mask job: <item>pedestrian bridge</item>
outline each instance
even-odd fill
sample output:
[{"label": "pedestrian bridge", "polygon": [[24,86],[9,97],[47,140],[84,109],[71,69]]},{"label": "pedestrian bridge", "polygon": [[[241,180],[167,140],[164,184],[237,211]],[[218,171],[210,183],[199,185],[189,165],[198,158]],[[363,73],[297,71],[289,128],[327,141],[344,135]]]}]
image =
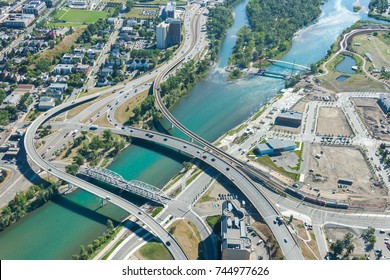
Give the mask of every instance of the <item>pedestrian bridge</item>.
[{"label": "pedestrian bridge", "polygon": [[165,204],[169,202],[171,198],[165,194],[158,188],[149,184],[136,180],[127,181],[120,175],[110,170],[103,168],[92,167],[84,170],[80,173],[88,177],[111,185],[118,188],[151,200],[160,203]]},{"label": "pedestrian bridge", "polygon": [[267,59],[268,61],[273,63],[274,64],[276,63],[283,64],[287,65],[292,66],[293,69],[297,68],[301,68],[305,70],[310,70],[310,67],[309,67],[302,65],[291,62],[283,61],[281,60]]}]

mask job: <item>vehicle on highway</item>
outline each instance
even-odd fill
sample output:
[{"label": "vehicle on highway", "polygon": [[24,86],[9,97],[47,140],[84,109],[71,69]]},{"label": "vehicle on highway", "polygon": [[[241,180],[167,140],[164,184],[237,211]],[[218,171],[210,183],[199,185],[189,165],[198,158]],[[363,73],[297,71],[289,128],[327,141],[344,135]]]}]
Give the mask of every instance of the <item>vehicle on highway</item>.
[{"label": "vehicle on highway", "polygon": [[89,129],[92,130],[97,130],[98,129],[98,125],[92,125],[92,127],[91,125]]},{"label": "vehicle on highway", "polygon": [[284,242],[287,243],[289,241],[285,238],[284,237]]}]

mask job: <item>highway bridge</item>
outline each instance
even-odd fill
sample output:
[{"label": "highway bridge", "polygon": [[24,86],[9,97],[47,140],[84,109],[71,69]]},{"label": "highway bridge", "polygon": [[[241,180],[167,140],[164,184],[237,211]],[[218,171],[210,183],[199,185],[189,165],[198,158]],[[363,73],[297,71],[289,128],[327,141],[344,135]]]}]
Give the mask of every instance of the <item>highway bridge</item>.
[{"label": "highway bridge", "polygon": [[75,186],[76,186],[104,199],[109,196],[112,203],[133,214],[137,218],[147,225],[152,233],[164,243],[172,255],[174,259],[185,260],[187,257],[175,239],[156,221],[146,213],[133,204],[126,200],[84,180],[55,168],[51,163],[44,160],[39,154],[35,145],[34,139],[37,129],[49,119],[75,106],[94,99],[100,95],[98,94],[94,94],[78,99],[74,101],[62,104],[48,111],[37,118],[28,128],[24,137],[24,144],[26,152],[32,162],[48,173]]}]

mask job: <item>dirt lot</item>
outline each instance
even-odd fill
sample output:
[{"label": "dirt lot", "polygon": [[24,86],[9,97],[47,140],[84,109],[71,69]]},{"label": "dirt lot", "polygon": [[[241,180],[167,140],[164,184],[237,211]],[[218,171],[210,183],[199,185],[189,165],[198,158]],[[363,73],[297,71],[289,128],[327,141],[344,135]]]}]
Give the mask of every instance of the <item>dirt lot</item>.
[{"label": "dirt lot", "polygon": [[269,130],[284,133],[299,134],[301,131],[302,126],[297,127],[297,128],[285,126],[279,125],[275,125]]},{"label": "dirt lot", "polygon": [[305,111],[305,107],[308,102],[308,100],[304,100],[302,99],[294,105],[291,109],[291,110],[303,113]]},{"label": "dirt lot", "polygon": [[390,141],[390,135],[386,132],[390,127],[387,120],[385,115],[377,103],[377,99],[369,98],[354,98],[353,101],[359,112],[366,126],[366,127],[373,137],[378,139]]},{"label": "dirt lot", "polygon": [[322,135],[334,135],[353,136],[353,133],[348,123],[344,114],[340,108],[325,108],[320,108],[317,123],[317,134]]},{"label": "dirt lot", "polygon": [[[352,148],[340,147],[322,146],[315,144],[311,146],[309,158],[309,168],[314,171],[308,173],[305,177],[306,185],[302,187],[302,191],[308,192],[313,195],[319,195],[324,198],[336,199],[339,201],[346,201],[351,204],[370,204],[381,205],[387,203],[387,195],[385,190],[372,187],[372,175],[367,164],[359,150]],[[348,187],[343,187],[339,188],[338,182],[339,178],[353,180],[353,184]],[[320,158],[316,158],[318,154]]]},{"label": "dirt lot", "polygon": [[352,243],[355,247],[355,250],[350,254],[350,258],[355,257],[353,256],[359,257],[363,256],[366,254],[364,242],[362,238],[360,238],[362,231],[361,229],[355,229],[338,226],[332,225],[328,225],[324,227],[324,229],[325,235],[329,246],[329,248],[331,243],[336,241],[337,239],[342,240],[345,234],[349,232],[353,234]]}]

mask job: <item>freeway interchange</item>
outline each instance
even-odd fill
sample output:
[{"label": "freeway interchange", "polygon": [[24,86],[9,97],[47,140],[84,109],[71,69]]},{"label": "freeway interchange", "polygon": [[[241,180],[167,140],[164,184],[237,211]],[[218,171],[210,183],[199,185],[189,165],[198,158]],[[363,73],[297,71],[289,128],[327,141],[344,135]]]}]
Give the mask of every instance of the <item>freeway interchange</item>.
[{"label": "freeway interchange", "polygon": [[[153,142],[171,147],[187,154],[204,162],[225,176],[240,189],[264,219],[277,240],[286,259],[303,259],[302,253],[293,235],[285,223],[277,224],[272,222],[281,214],[275,204],[275,199],[283,208],[298,211],[295,202],[287,199],[280,200],[274,193],[267,191],[260,185],[252,180],[252,176],[259,178],[265,183],[277,185],[282,183],[275,178],[270,178],[268,174],[253,170],[226,152],[220,150],[187,129],[177,120],[173,117],[165,106],[159,94],[159,86],[162,81],[184,62],[188,59],[194,58],[207,43],[204,36],[200,31],[200,26],[205,23],[205,17],[202,13],[198,13],[199,8],[195,4],[192,9],[186,12],[185,27],[188,35],[172,60],[162,65],[152,72],[132,81],[125,85],[121,85],[62,104],[50,110],[36,119],[29,127],[25,135],[24,144],[28,155],[32,162],[48,173],[76,186],[86,190],[104,199],[109,196],[111,202],[126,210],[147,225],[147,230],[156,236],[164,243],[175,259],[183,260],[187,258],[180,246],[161,224],[136,206],[120,197],[72,175],[63,172],[41,154],[36,149],[34,139],[38,127],[47,122],[53,117],[83,103],[94,101],[88,108],[77,115],[62,123],[62,127],[69,130],[74,128],[87,129],[91,126],[82,123],[91,113],[96,112],[92,119],[96,119],[106,111],[108,120],[114,127],[100,128],[97,130],[111,129],[114,133]],[[156,97],[156,106],[171,123],[201,145],[195,144],[166,134],[128,127],[124,127],[115,120],[114,113],[119,104],[150,86],[150,81],[154,81],[153,86],[153,91]],[[204,241],[210,233],[204,223],[190,211],[190,205],[183,201],[192,201],[185,196],[192,196],[190,192],[185,192],[178,198],[171,201],[165,209],[165,216],[169,215],[186,217],[193,221],[200,231]],[[352,216],[339,213],[335,216],[346,225]],[[324,221],[329,217],[322,213],[332,213],[317,209],[315,215]],[[216,258],[217,253],[210,248],[209,257]],[[305,206],[304,210],[305,214],[311,214],[312,208]],[[215,240],[209,240],[208,248],[215,247]],[[380,219],[389,224],[387,217]],[[365,227],[367,223],[362,221],[361,225]],[[102,96],[111,91],[110,95]],[[186,214],[181,214],[183,208]],[[337,219],[331,221],[336,223]]]}]

